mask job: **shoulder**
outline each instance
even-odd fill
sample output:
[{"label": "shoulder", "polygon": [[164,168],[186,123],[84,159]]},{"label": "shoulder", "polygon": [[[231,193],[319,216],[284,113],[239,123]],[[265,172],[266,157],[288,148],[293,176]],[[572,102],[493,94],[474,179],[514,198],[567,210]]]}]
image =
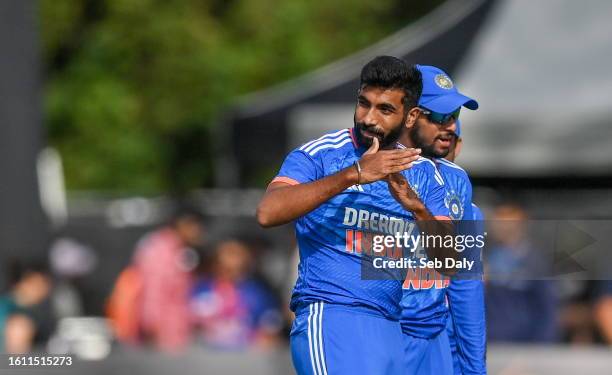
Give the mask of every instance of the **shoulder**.
[{"label": "shoulder", "polygon": [[348,128],[328,133],[318,138],[305,143],[293,151],[301,152],[311,157],[319,156],[320,152],[326,150],[338,150],[347,145],[351,145],[353,141],[350,130]]},{"label": "shoulder", "polygon": [[438,164],[438,168],[440,172],[445,179],[452,176],[452,178],[449,178],[448,181],[454,181],[454,184],[458,184],[458,186],[463,186],[470,189],[472,185],[468,174],[462,167],[445,159],[435,159]]},{"label": "shoulder", "polygon": [[413,162],[413,165],[418,165],[422,164],[422,167],[426,168],[431,168],[436,169],[436,167],[435,163],[431,160],[427,158],[420,156],[417,160]]},{"label": "shoulder", "polygon": [[472,203],[472,208],[473,216],[474,220],[484,220],[484,215],[481,210],[478,206]]},{"label": "shoulder", "polygon": [[419,172],[423,174],[428,177],[433,177],[440,185],[444,185],[444,181],[435,163],[431,160],[427,158],[423,157],[418,157],[420,158],[413,162],[413,167],[409,170],[413,170],[418,173]]},{"label": "shoulder", "polygon": [[467,173],[463,168],[456,164],[445,159],[441,158],[437,158],[436,161],[438,164],[440,169],[443,170],[462,176],[468,177]]}]

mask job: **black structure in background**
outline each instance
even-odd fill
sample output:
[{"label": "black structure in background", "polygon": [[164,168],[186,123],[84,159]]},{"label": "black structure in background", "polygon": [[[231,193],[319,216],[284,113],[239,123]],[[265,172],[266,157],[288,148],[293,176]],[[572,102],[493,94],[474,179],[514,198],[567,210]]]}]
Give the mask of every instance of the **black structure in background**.
[{"label": "black structure in background", "polygon": [[[224,155],[217,164],[218,173],[217,186],[250,186],[262,169],[273,165],[278,166],[288,151],[288,117],[295,106],[307,104],[339,104],[354,103],[355,91],[358,86],[360,70],[365,63],[375,56],[385,54],[397,56],[411,62],[439,66],[452,75],[466,53],[478,31],[496,2],[492,0],[449,0],[422,20],[402,30],[368,49],[300,78],[274,88],[250,95],[230,111],[229,115],[219,126],[225,135],[219,139],[228,139],[230,143],[218,151]],[[235,174],[230,176],[235,169]]]},{"label": "black structure in background", "polygon": [[[7,260],[13,258],[30,258],[43,255],[48,237],[48,226],[40,204],[36,171],[36,158],[43,144],[43,136],[41,112],[39,50],[38,49],[37,2],[20,0],[1,0],[0,5],[0,273],[4,275]],[[0,288],[5,282],[4,277],[0,277]]]}]

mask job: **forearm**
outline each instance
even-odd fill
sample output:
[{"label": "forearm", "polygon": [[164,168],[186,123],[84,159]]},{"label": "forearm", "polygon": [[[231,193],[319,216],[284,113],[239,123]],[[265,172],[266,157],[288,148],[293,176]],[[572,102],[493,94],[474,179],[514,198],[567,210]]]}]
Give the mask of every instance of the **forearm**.
[{"label": "forearm", "polygon": [[316,208],[334,196],[340,193],[349,187],[357,183],[358,175],[356,168],[351,166],[333,175],[327,176],[319,180],[308,183],[295,185],[281,184],[277,185],[274,183],[269,187],[257,208],[257,219],[260,225],[264,227],[270,227],[284,224],[303,216]]},{"label": "forearm", "polygon": [[[436,239],[433,241],[426,241],[431,245],[426,248],[427,255],[430,260],[440,260],[442,264],[446,264],[445,259],[448,258],[456,259],[458,255],[453,246],[445,246],[447,236],[454,236],[454,227],[450,220],[441,220],[433,216],[424,204],[421,203],[417,208],[413,208],[411,212],[413,213],[420,231],[431,238]],[[457,271],[453,268],[447,269],[443,267],[437,270],[446,274],[453,274]]]}]

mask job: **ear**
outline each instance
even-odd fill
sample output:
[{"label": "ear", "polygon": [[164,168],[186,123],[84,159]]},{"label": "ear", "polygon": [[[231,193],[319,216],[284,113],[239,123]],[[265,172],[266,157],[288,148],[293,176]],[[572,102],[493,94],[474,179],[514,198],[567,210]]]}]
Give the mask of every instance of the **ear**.
[{"label": "ear", "polygon": [[421,112],[421,110],[417,107],[413,107],[413,108],[409,110],[408,114],[406,117],[405,125],[408,129],[409,128],[413,127]]},{"label": "ear", "polygon": [[455,152],[455,159],[458,158],[459,155],[461,151],[462,147],[462,138],[459,137],[456,141]]}]

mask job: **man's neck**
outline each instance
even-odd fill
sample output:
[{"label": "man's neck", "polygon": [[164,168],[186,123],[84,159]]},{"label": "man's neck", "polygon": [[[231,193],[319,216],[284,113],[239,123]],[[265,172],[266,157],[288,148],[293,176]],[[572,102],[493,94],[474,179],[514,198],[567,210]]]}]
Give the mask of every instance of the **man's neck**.
[{"label": "man's neck", "polygon": [[415,147],[412,141],[408,135],[407,132],[403,132],[405,133],[399,137],[398,143],[400,143],[406,147],[409,148],[415,148]]}]

